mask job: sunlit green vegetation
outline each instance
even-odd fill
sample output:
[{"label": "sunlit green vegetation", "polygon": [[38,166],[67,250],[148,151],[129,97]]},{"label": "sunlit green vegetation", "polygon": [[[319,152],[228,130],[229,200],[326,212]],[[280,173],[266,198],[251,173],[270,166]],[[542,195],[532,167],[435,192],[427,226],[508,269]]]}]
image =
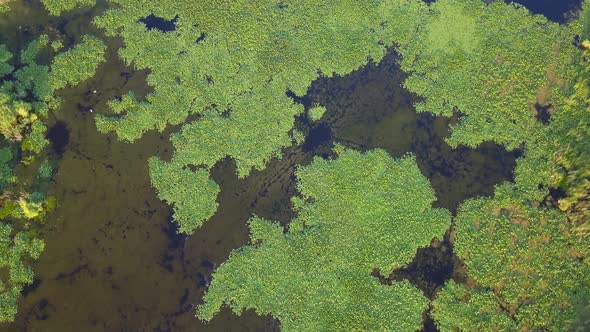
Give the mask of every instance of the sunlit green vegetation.
[{"label": "sunlit green vegetation", "polygon": [[[455,327],[461,327],[466,331],[481,328],[487,322],[486,313],[498,319],[499,330],[512,330],[515,326],[520,330],[545,330],[559,327],[565,331],[575,321],[576,307],[588,299],[590,283],[590,269],[581,261],[582,257],[569,240],[572,230],[565,213],[553,208],[541,208],[515,199],[513,186],[507,184],[497,188],[495,197],[472,200],[463,204],[455,222],[456,238],[454,248],[458,256],[465,262],[468,275],[477,284],[473,290],[460,290],[452,283],[444,288],[435,303],[435,316],[444,330],[448,331]],[[464,310],[456,311],[461,306]],[[474,297],[469,296],[473,291]]]},{"label": "sunlit green vegetation", "polygon": [[207,170],[198,170],[195,172],[186,166],[182,166],[176,163],[166,163],[158,159],[154,158],[150,160],[150,171],[152,183],[157,189],[159,197],[169,203],[174,205],[174,218],[179,224],[179,231],[190,234],[214,214],[218,206],[216,199],[219,192],[219,186],[211,179]]},{"label": "sunlit green vegetation", "polygon": [[8,272],[8,278],[0,282],[0,322],[12,321],[17,312],[17,302],[20,297],[21,290],[27,285],[33,282],[33,270],[24,263],[31,259],[38,259],[44,248],[43,241],[35,237],[31,232],[23,231],[14,231],[12,226],[3,222],[0,226],[0,268]]},{"label": "sunlit green vegetation", "polygon": [[413,157],[409,156],[394,161],[383,149],[362,153],[344,149],[334,161],[316,158],[312,164],[297,171],[298,188],[302,196],[294,199],[299,215],[290,223],[286,233],[280,224],[254,217],[249,221],[252,244],[233,252],[228,261],[217,269],[203,305],[199,309],[199,318],[210,320],[224,303],[239,315],[243,309],[255,309],[258,314],[270,314],[279,320],[283,331],[368,330],[414,331],[422,325],[422,314],[429,303],[420,290],[405,281],[383,286],[371,273],[375,268],[386,274],[408,263],[416,253],[417,248],[428,246],[433,238],[441,238],[450,224],[450,214],[445,210],[431,208],[435,197],[428,181],[420,172]]},{"label": "sunlit green vegetation", "polygon": [[55,16],[59,15],[63,12],[65,12],[81,6],[91,6],[95,4],[97,0],[42,0],[42,2],[51,15],[55,15]]},{"label": "sunlit green vegetation", "polygon": [[[404,1],[384,2],[376,1],[362,2],[338,1],[329,3],[302,1],[199,1],[147,1],[143,2],[115,0],[116,7],[97,19],[97,23],[110,35],[122,37],[126,46],[119,51],[121,58],[138,69],[150,69],[147,83],[155,90],[143,99],[131,93],[111,102],[112,116],[97,116],[97,127],[102,132],[114,131],[121,140],[134,141],[149,129],[163,130],[169,124],[180,124],[191,114],[201,115],[172,138],[176,149],[172,167],[194,165],[205,171],[227,156],[235,160],[239,177],[247,176],[252,169],[263,169],[270,158],[280,156],[281,149],[292,144],[291,135],[296,115],[303,113],[303,106],[295,103],[285,94],[288,90],[303,96],[311,82],[321,73],[326,76],[343,75],[366,64],[370,58],[378,62],[392,43],[388,36],[394,28],[406,33],[403,19],[385,29],[384,16],[391,6],[403,7]],[[179,183],[175,190],[175,201],[201,201],[212,207],[215,199],[213,191],[190,192],[190,183]],[[176,215],[190,215],[195,221],[177,220],[184,231],[191,231],[212,214],[197,208],[190,212],[181,212],[187,207],[176,204]],[[153,27],[147,28],[141,19],[153,14],[175,25],[175,31],[163,32]],[[179,195],[203,196],[197,198]],[[161,191],[156,180],[154,186]]]},{"label": "sunlit green vegetation", "polygon": [[0,13],[6,12],[10,10],[9,3],[12,1],[10,0],[1,0],[0,3]]},{"label": "sunlit green vegetation", "polygon": [[43,250],[45,244],[39,237],[39,224],[56,206],[55,198],[36,191],[40,183],[46,182],[51,178],[52,170],[46,159],[40,163],[38,172],[39,176],[34,179],[17,178],[13,169],[20,164],[26,167],[33,167],[37,158],[44,156],[43,151],[49,143],[45,137],[46,125],[50,111],[58,111],[60,100],[55,96],[55,91],[66,86],[73,86],[95,74],[97,66],[104,59],[105,45],[95,37],[85,36],[81,43],[55,57],[49,66],[39,64],[47,54],[43,52],[49,45],[49,36],[43,35],[30,43],[15,59],[4,44],[0,46],[0,143],[0,187],[2,191],[0,198],[0,266],[2,273],[0,284],[0,322],[13,320],[17,310],[17,302],[24,287],[33,282],[33,271],[28,265],[32,260],[37,259]]},{"label": "sunlit green vegetation", "polygon": [[315,121],[319,121],[322,117],[326,111],[326,107],[317,105],[308,110],[308,115],[310,120]]},{"label": "sunlit green vegetation", "polygon": [[[176,152],[170,161],[150,159],[150,176],[160,198],[173,205],[180,232],[192,233],[216,212],[219,187],[208,174],[213,166],[228,156],[235,161],[239,178],[264,168],[270,158],[280,157],[281,149],[304,139],[292,126],[305,109],[287,96],[288,90],[301,97],[318,76],[345,75],[372,60],[378,63],[391,46],[401,57],[400,66],[408,75],[405,87],[422,98],[415,109],[443,116],[459,115],[447,140],[453,146],[475,147],[489,141],[523,151],[514,173],[514,183],[499,184],[493,197],[464,201],[457,214],[452,239],[456,254],[465,264],[464,280],[447,281],[432,304],[432,315],[441,331],[505,330],[509,331],[568,330],[578,318],[578,307],[588,305],[590,239],[589,235],[590,151],[590,9],[587,0],[579,20],[568,25],[556,24],[519,6],[498,1],[438,0],[428,5],[421,0],[347,1],[269,1],[112,0],[113,7],[95,21],[110,36],[122,37],[125,46],[118,51],[121,58],[136,69],[149,71],[147,83],[154,91],[143,97],[131,92],[109,103],[112,114],[99,115],[95,121],[100,132],[114,132],[121,140],[133,142],[150,130],[163,131],[167,126],[183,124],[191,114],[193,120],[171,137]],[[228,261],[219,267],[197,316],[209,321],[225,304],[238,314],[247,308],[276,317],[286,331],[351,330],[417,330],[429,301],[409,282],[396,282],[387,287],[370,274],[375,268],[385,275],[409,262],[419,247],[427,246],[434,237],[441,238],[451,221],[447,212],[430,208],[435,196],[411,156],[394,161],[382,151],[362,153],[340,149],[338,160],[317,160],[297,172],[300,197],[293,200],[299,214],[287,227],[255,217],[250,220],[251,244],[233,252]],[[50,42],[43,36],[21,53],[22,66],[15,71],[6,48],[0,48],[0,75],[12,74],[17,81],[0,90],[0,133],[34,155],[44,148],[42,117],[53,104],[47,100],[55,90],[88,78],[93,68],[80,58],[95,64],[105,47],[93,37],[84,37],[82,45],[56,57],[52,68],[35,64],[36,54]],[[11,169],[11,150],[0,150],[2,185],[9,186],[15,182]],[[53,15],[94,1],[43,1]],[[39,199],[16,203],[23,218],[40,218]],[[316,105],[305,113],[311,121],[320,121],[326,109]],[[146,17],[161,21],[168,31],[143,23]],[[25,96],[34,96],[40,103],[23,102]],[[579,48],[573,43],[576,33],[583,40]]]},{"label": "sunlit green vegetation", "polygon": [[485,141],[493,141],[512,149],[517,148],[541,129],[542,123],[536,119],[535,103],[545,106],[552,104],[557,111],[563,103],[568,80],[572,73],[571,67],[574,50],[572,29],[549,22],[542,15],[532,16],[526,9],[498,1],[487,5],[482,1],[440,0],[430,5],[431,10],[427,23],[421,26],[413,39],[399,48],[403,57],[402,68],[410,74],[404,86],[426,99],[416,106],[418,112],[426,111],[448,116],[456,109],[462,114],[460,122],[452,127],[452,134],[447,141],[454,146],[462,144],[474,147]]},{"label": "sunlit green vegetation", "polygon": [[[436,21],[453,14],[461,31],[445,50],[425,50],[419,40],[432,34],[427,27],[414,45],[406,51],[414,57],[405,59],[405,69],[412,73],[406,87],[427,98],[418,110],[450,115],[455,109],[462,114],[461,122],[452,128],[450,144],[475,146],[484,141],[495,141],[509,148],[524,146],[525,156],[518,161],[515,173],[515,184],[505,184],[497,188],[494,198],[472,200],[463,204],[456,219],[454,246],[457,254],[465,263],[469,282],[463,286],[450,281],[438,295],[434,303],[433,315],[442,331],[466,331],[491,328],[498,330],[568,330],[573,326],[580,307],[586,305],[589,299],[590,271],[586,258],[589,252],[588,236],[589,156],[588,136],[590,132],[587,91],[588,76],[586,54],[573,45],[573,37],[586,23],[563,26],[548,22],[542,17],[529,15],[524,9],[498,3],[487,5],[462,1],[438,1],[433,6],[439,13]],[[472,26],[466,17],[476,17],[478,24],[469,35],[467,26]],[[565,193],[558,197],[549,196],[551,187],[554,193],[560,190]],[[464,10],[457,14],[457,7]]]}]

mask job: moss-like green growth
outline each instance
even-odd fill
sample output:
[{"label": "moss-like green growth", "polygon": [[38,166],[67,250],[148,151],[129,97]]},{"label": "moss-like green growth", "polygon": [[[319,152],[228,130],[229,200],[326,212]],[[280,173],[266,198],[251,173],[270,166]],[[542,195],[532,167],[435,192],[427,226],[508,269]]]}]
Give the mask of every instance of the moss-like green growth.
[{"label": "moss-like green growth", "polygon": [[326,111],[326,108],[323,106],[317,105],[308,110],[308,115],[310,120],[315,121],[319,121],[322,117]]},{"label": "moss-like green growth", "polygon": [[385,331],[415,331],[422,325],[422,314],[429,302],[419,290],[407,282],[394,282],[392,286],[382,285],[371,273],[375,268],[387,274],[411,261],[417,249],[429,245],[433,238],[441,238],[450,224],[450,214],[445,210],[431,208],[435,197],[428,181],[420,172],[413,157],[409,156],[394,161],[383,149],[363,153],[342,149],[337,160],[315,159],[312,165],[297,170],[298,188],[302,196],[294,202],[299,211],[298,217],[290,223],[288,232],[279,224],[256,218],[250,219],[251,245],[233,252],[228,260],[217,269],[205,298],[205,303],[199,307],[198,317],[209,321],[223,304],[228,305],[238,315],[243,309],[255,309],[260,315],[270,314],[279,320],[283,331]]},{"label": "moss-like green growth", "polygon": [[169,204],[174,205],[174,219],[179,223],[179,231],[190,234],[215,213],[218,205],[216,199],[219,192],[219,186],[211,179],[207,170],[198,170],[194,173],[189,167],[183,167],[175,163],[167,163],[155,158],[151,158],[149,164],[151,181],[154,187],[158,188],[158,195],[162,200],[166,200]]},{"label": "moss-like green growth", "polygon": [[74,86],[88,79],[94,75],[99,64],[104,62],[104,56],[106,49],[106,45],[99,39],[91,35],[87,35],[82,38],[81,43],[77,44],[71,49],[57,55],[53,60],[49,77],[49,83],[54,91],[69,86]]},{"label": "moss-like green growth", "polygon": [[[286,95],[288,90],[303,96],[311,83],[321,73],[326,76],[346,74],[366,64],[370,58],[378,62],[392,44],[391,33],[408,34],[407,17],[391,23],[387,20],[391,9],[398,8],[409,14],[424,6],[416,1],[372,1],[355,3],[348,1],[325,2],[311,1],[206,1],[146,1],[114,0],[115,6],[95,21],[108,35],[122,37],[126,46],[119,51],[121,58],[136,68],[150,70],[147,82],[155,90],[140,102],[132,92],[109,104],[114,114],[110,116],[97,115],[97,128],[103,132],[114,131],[121,140],[134,141],[150,129],[162,130],[169,124],[175,125],[184,122],[189,114],[200,114],[199,118],[183,128],[173,139],[176,150],[174,163],[184,166],[191,164],[207,169],[228,155],[236,161],[239,176],[244,177],[253,169],[263,169],[270,158],[280,155],[281,149],[293,143],[289,133],[293,128],[295,117],[305,110]],[[143,20],[151,15],[167,21],[165,29]],[[177,192],[192,195],[188,188],[179,188]]]},{"label": "moss-like green growth", "polygon": [[436,320],[436,324],[441,332],[454,331],[518,331],[518,325],[514,319],[504,309],[493,292],[484,288],[478,288],[469,292],[464,286],[453,281],[449,281],[437,295],[437,297],[433,303],[432,317]]},{"label": "moss-like green growth", "polygon": [[[579,254],[569,240],[568,233],[572,231],[565,214],[555,209],[534,207],[514,199],[514,185],[505,184],[497,189],[495,197],[467,201],[462,205],[456,220],[456,237],[454,248],[457,254],[465,263],[468,274],[477,284],[475,289],[466,293],[474,295],[467,309],[466,304],[471,295],[465,297],[457,296],[457,287],[450,283],[435,303],[435,316],[446,331],[453,327],[462,327],[466,330],[475,330],[485,325],[488,313],[500,322],[507,323],[506,319],[493,315],[493,311],[499,308],[514,321],[499,330],[510,330],[509,326],[517,326],[519,330],[567,330],[575,320],[576,308],[589,295],[584,290],[590,286],[590,268],[581,261]],[[462,311],[454,311],[459,306]]]},{"label": "moss-like green growth", "polygon": [[93,6],[96,4],[96,0],[42,0],[42,2],[51,15],[58,16],[63,12],[72,10],[81,6]]},{"label": "moss-like green growth", "polygon": [[0,14],[6,12],[10,10],[9,3],[12,1],[10,0],[2,0],[4,1],[0,1]]},{"label": "moss-like green growth", "polygon": [[11,164],[13,157],[12,149],[9,147],[5,147],[0,149],[0,190],[4,188],[7,185],[16,181],[13,173],[13,169]]},{"label": "moss-like green growth", "polygon": [[0,281],[0,322],[12,321],[17,311],[17,302],[20,297],[20,293],[25,286],[33,282],[33,270],[24,263],[31,259],[38,259],[44,248],[44,242],[38,239],[26,232],[14,232],[12,227],[8,224],[0,223],[0,269],[5,269],[9,272],[7,280]]},{"label": "moss-like green growth", "polygon": [[455,109],[461,112],[460,122],[452,127],[452,133],[447,142],[454,146],[462,144],[474,147],[485,141],[493,141],[513,150],[528,141],[543,125],[536,117],[535,104],[552,105],[558,110],[567,94],[567,82],[572,73],[572,64],[575,48],[572,44],[573,29],[547,21],[543,16],[533,16],[525,8],[496,1],[486,5],[483,1],[442,0],[430,4],[430,11],[424,24],[407,44],[401,44],[399,49],[403,59],[401,68],[410,74],[405,84],[408,89],[426,99],[415,107],[418,111],[450,116]]},{"label": "moss-like green growth", "polygon": [[[0,46],[0,126],[0,134],[4,148],[0,149],[0,186],[2,190],[0,197],[0,276],[0,322],[13,320],[17,310],[17,302],[24,287],[33,281],[33,272],[25,263],[32,259],[37,259],[43,249],[43,242],[33,235],[37,223],[43,221],[47,215],[53,211],[56,205],[55,197],[38,192],[31,192],[27,181],[16,181],[12,168],[18,163],[29,165],[39,156],[49,143],[45,137],[46,127],[45,123],[50,109],[56,110],[59,106],[59,99],[54,95],[56,89],[74,85],[94,75],[97,67],[104,57],[105,45],[95,37],[85,36],[82,41],[72,49],[57,55],[49,66],[36,64],[40,54],[48,48],[50,40],[46,34],[31,42],[21,53],[15,68],[7,63],[13,56],[4,46]],[[39,177],[33,180],[33,185],[38,186],[37,181],[46,181],[52,174],[47,162],[42,162],[39,171]],[[17,149],[20,144],[19,160],[15,160],[12,152]]]}]

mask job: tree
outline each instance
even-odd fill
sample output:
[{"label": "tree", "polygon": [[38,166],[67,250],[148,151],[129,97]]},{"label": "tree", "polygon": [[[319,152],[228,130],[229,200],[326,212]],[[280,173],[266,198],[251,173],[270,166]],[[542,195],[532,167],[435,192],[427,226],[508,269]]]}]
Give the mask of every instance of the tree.
[{"label": "tree", "polygon": [[205,221],[212,217],[216,210],[218,205],[216,199],[219,192],[219,186],[211,179],[207,170],[198,170],[194,172],[186,166],[184,167],[176,163],[166,163],[156,158],[152,158],[149,163],[151,180],[154,187],[158,188],[158,195],[162,200],[166,200],[169,204],[174,205],[174,219],[179,223],[179,231],[190,234],[196,229]]},{"label": "tree", "polygon": [[44,248],[44,244],[42,240],[36,238],[27,232],[14,232],[12,226],[2,223],[0,226],[0,268],[8,270],[8,280],[4,281],[0,281],[0,322],[12,321],[17,311],[17,302],[20,297],[20,293],[25,286],[33,282],[33,272],[31,268],[24,263],[31,259],[38,259]]},{"label": "tree", "polygon": [[228,260],[216,270],[204,303],[198,308],[198,317],[209,321],[223,304],[228,305],[237,315],[244,309],[255,309],[260,315],[270,314],[279,320],[283,331],[310,331],[367,330],[415,331],[422,325],[422,314],[429,302],[420,291],[406,281],[383,285],[371,273],[376,269],[386,273],[410,263],[418,248],[427,246],[435,236],[441,239],[450,223],[450,215],[447,210],[431,208],[435,195],[428,181],[420,172],[412,155],[394,161],[383,149],[363,153],[339,148],[339,157],[334,160],[315,159],[312,165],[297,170],[298,188],[302,196],[293,199],[299,216],[290,223],[287,232],[278,224],[255,217],[250,220],[251,244],[233,252]]},{"label": "tree", "polygon": [[567,83],[573,72],[571,66],[575,49],[572,44],[574,33],[569,27],[549,22],[543,16],[530,14],[524,7],[496,1],[486,4],[482,1],[442,0],[430,4],[430,14],[411,40],[400,45],[399,51],[403,59],[400,66],[410,75],[405,83],[406,88],[424,98],[416,107],[417,111],[449,116],[456,111],[460,112],[460,122],[452,126],[452,134],[447,140],[452,146],[463,145],[474,147],[485,141],[492,141],[514,150],[532,138],[544,126],[537,118],[536,104],[543,106],[552,105],[557,113],[568,93]]},{"label": "tree", "polygon": [[589,295],[587,290],[590,285],[590,267],[582,262],[582,257],[569,240],[572,229],[564,213],[553,208],[540,208],[515,198],[515,186],[505,184],[496,189],[495,198],[481,198],[465,202],[461,207],[455,222],[455,232],[454,248],[457,254],[465,263],[468,275],[475,283],[475,287],[463,288],[453,283],[447,284],[434,302],[434,316],[443,330],[451,330],[456,327],[466,331],[484,327],[490,314],[497,323],[498,330],[554,330],[565,331],[575,322],[577,306],[585,303]]}]

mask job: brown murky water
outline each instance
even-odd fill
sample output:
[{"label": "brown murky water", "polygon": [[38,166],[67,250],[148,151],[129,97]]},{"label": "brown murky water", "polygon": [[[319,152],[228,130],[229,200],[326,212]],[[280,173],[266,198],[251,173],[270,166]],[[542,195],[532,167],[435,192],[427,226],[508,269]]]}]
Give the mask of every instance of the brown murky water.
[{"label": "brown murky water", "polygon": [[[52,117],[50,125],[58,123],[68,131],[69,139],[60,158],[52,189],[61,205],[48,219],[44,228],[46,250],[38,261],[33,264],[38,280],[21,301],[15,323],[0,325],[0,331],[274,331],[280,327],[273,319],[248,312],[239,317],[225,310],[207,325],[194,318],[194,305],[199,303],[215,266],[226,260],[231,250],[247,244],[248,232],[245,222],[254,214],[287,223],[293,216],[289,198],[294,195],[293,175],[296,165],[308,164],[314,155],[328,157],[333,141],[359,149],[384,148],[394,156],[415,152],[421,169],[431,180],[439,198],[438,205],[452,209],[467,197],[491,193],[495,184],[511,178],[515,155],[490,144],[473,151],[462,148],[453,151],[442,139],[448,134],[448,119],[416,114],[412,108],[415,98],[399,87],[403,78],[395,64],[395,55],[388,56],[379,67],[372,64],[347,76],[319,80],[312,85],[307,96],[299,100],[305,104],[320,103],[329,109],[322,121],[313,125],[301,120],[299,125],[310,136],[303,145],[285,149],[282,160],[272,160],[264,172],[255,171],[246,179],[238,180],[232,160],[224,160],[215,167],[212,175],[221,187],[219,212],[191,237],[177,235],[168,206],[157,198],[149,183],[147,159],[154,155],[169,157],[173,151],[167,137],[179,127],[169,129],[163,133],[150,132],[133,144],[119,142],[112,136],[96,132],[91,109],[95,112],[107,112],[105,102],[131,89],[140,95],[147,93],[144,72],[136,72],[124,66],[116,57],[117,40],[109,40],[108,62],[101,66],[95,78],[63,93],[64,107]],[[80,10],[58,19],[48,18],[37,2],[17,1],[11,13],[0,17],[0,43],[10,44],[13,50],[23,46],[35,35],[44,32],[64,36],[68,43],[74,43],[82,34],[94,31],[89,24],[91,17],[102,9]],[[65,131],[60,129],[55,136],[63,138]]]}]

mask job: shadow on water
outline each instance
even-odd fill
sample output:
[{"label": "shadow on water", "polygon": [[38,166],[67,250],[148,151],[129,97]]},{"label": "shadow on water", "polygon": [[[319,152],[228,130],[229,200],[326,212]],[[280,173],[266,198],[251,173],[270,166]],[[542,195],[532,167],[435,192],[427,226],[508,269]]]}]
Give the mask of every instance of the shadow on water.
[{"label": "shadow on water", "polygon": [[57,121],[54,125],[49,128],[47,132],[47,138],[51,143],[54,153],[60,157],[63,155],[69,142],[69,130],[65,122],[61,121]]}]

